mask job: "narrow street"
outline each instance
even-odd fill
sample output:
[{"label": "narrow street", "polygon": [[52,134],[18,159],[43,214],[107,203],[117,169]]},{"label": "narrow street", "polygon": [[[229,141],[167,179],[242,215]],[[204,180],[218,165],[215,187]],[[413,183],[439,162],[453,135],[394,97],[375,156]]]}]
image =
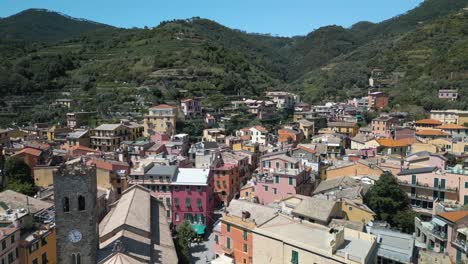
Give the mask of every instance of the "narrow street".
[{"label": "narrow street", "polygon": [[[213,247],[214,241],[214,235],[210,229],[205,236],[205,238],[203,242],[199,243],[191,243],[190,251],[191,257],[190,259],[192,264],[201,264],[210,263],[210,262],[214,257]],[[216,210],[214,213],[214,221],[216,222],[221,216],[221,210]]]}]

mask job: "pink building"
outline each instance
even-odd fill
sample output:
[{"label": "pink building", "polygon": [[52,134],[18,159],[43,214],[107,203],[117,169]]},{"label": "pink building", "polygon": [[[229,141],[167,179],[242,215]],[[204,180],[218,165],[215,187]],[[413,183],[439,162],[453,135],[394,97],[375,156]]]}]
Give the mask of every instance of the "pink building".
[{"label": "pink building", "polygon": [[173,136],[172,136],[171,140],[165,144],[166,149],[168,154],[178,156],[187,156],[189,147],[189,135],[187,134],[178,134]]},{"label": "pink building", "polygon": [[183,221],[186,220],[190,221],[195,231],[200,235],[204,234],[206,227],[211,227],[213,223],[214,200],[213,189],[213,177],[211,171],[207,169],[184,168],[180,168],[172,183],[172,188],[171,192],[173,200],[172,205],[172,222],[174,226],[176,226]]},{"label": "pink building", "polygon": [[309,190],[308,186],[310,182],[310,168],[306,168],[298,159],[288,156],[284,153],[276,153],[261,157],[260,166],[259,165],[257,180],[255,184],[255,194],[260,204],[268,204],[274,201],[283,199],[295,194],[309,195]]},{"label": "pink building", "polygon": [[0,263],[19,264],[19,257],[18,250],[20,238],[20,229],[11,224],[10,226],[0,228]]},{"label": "pink building", "polygon": [[371,129],[373,134],[377,137],[381,137],[390,138],[391,136],[391,129],[397,122],[397,120],[391,117],[387,116],[381,116],[383,117],[379,117],[372,120]]},{"label": "pink building", "polygon": [[422,167],[424,168],[405,169],[400,172],[397,177],[400,187],[407,193],[411,200],[411,204],[413,207],[423,209],[422,211],[430,214],[434,206],[434,202],[438,201],[442,203],[457,203],[463,205],[468,204],[468,175],[458,174],[451,173],[447,171],[441,170],[436,167]]},{"label": "pink building", "polygon": [[187,99],[181,100],[181,109],[185,116],[195,116],[201,114],[201,104],[199,99],[194,98],[191,98]]},{"label": "pink building", "polygon": [[431,153],[429,152],[423,151],[421,152],[413,153],[409,155],[405,158],[405,160],[404,164],[406,168],[411,169],[426,167],[436,167],[439,169],[445,169],[446,167],[447,158],[441,155]]},{"label": "pink building", "polygon": [[155,132],[154,134],[150,135],[150,141],[155,143],[158,144],[165,144],[170,141],[170,136],[168,134]]}]

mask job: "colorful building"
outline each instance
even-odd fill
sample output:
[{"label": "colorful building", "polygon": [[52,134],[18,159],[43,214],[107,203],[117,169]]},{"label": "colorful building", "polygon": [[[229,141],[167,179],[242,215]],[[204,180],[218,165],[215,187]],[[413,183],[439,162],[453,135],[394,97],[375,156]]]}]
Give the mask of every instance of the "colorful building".
[{"label": "colorful building", "polygon": [[190,222],[198,235],[205,234],[205,227],[211,227],[213,223],[214,200],[213,191],[213,175],[209,169],[184,168],[180,168],[172,181],[172,187],[171,191],[172,199],[172,224],[176,226],[183,221],[186,220]]},{"label": "colorful building", "polygon": [[293,144],[294,146],[301,142],[304,138],[304,134],[300,130],[296,130],[289,128],[282,128],[278,130],[278,142],[288,144]]},{"label": "colorful building", "polygon": [[393,126],[397,123],[397,120],[392,117],[388,116],[384,116],[373,119],[371,125],[372,133],[377,137],[381,137],[390,138]]},{"label": "colorful building", "polygon": [[276,200],[276,201],[281,200],[295,194],[299,194],[308,195],[311,180],[310,175],[310,168],[304,166],[300,159],[293,158],[283,153],[274,153],[274,154],[261,157],[260,165],[258,171],[255,187],[255,194],[260,204],[268,204]]},{"label": "colorful building", "polygon": [[368,107],[367,105],[368,110],[380,110],[388,106],[389,98],[387,95],[382,92],[375,92],[370,90],[368,93]]},{"label": "colorful building", "polygon": [[272,264],[277,264],[292,263],[296,264],[303,263],[347,263],[352,264],[375,263],[377,256],[377,242],[375,236],[358,231],[346,228],[331,228],[283,215],[279,214],[273,218],[253,230],[253,263],[265,263],[265,260]]},{"label": "colorful building", "polygon": [[401,189],[407,193],[411,200],[411,205],[415,208],[427,213],[431,213],[436,201],[444,203],[457,203],[463,205],[468,203],[468,175],[454,173],[449,171],[441,170],[436,167],[422,167],[424,168],[406,169],[402,170],[397,177]]},{"label": "colorful building", "polygon": [[27,233],[24,237],[22,237],[20,242],[19,249],[20,263],[38,263],[57,264],[56,255],[56,235],[55,226],[45,226],[41,229],[36,230],[31,233]]},{"label": "colorful building", "polygon": [[187,98],[189,99],[185,99],[181,100],[181,107],[182,111],[185,116],[193,116],[200,115],[201,113],[201,101],[197,98]]},{"label": "colorful building", "polygon": [[148,114],[144,116],[144,131],[143,135],[146,137],[150,136],[156,133],[166,134],[170,136],[175,133],[177,112],[177,108],[175,107],[164,104],[154,106],[150,108]]},{"label": "colorful building", "polygon": [[327,124],[328,128],[332,130],[335,134],[336,133],[342,134],[349,137],[354,137],[358,132],[359,128],[357,123],[353,122],[328,122]]},{"label": "colorful building", "polygon": [[96,149],[101,151],[110,152],[116,151],[119,148],[122,141],[129,140],[130,136],[130,132],[124,125],[120,124],[102,124],[94,129],[92,133],[91,140],[91,145],[93,149]]},{"label": "colorful building", "polygon": [[213,164],[212,168],[214,180],[214,190],[216,197],[216,204],[222,203],[226,205],[233,199],[235,195],[239,190],[241,184],[239,174],[239,167],[235,164],[224,163],[221,157],[218,157],[216,161]]},{"label": "colorful building", "polygon": [[220,220],[219,229],[214,232],[215,236],[214,252],[218,256],[227,256],[235,263],[253,264],[253,255],[252,230],[274,217],[278,213],[275,208],[249,202],[237,200],[232,200]]},{"label": "colorful building", "polygon": [[10,225],[6,227],[0,227],[0,261],[2,264],[5,263],[16,264],[25,263],[20,261],[19,254],[20,228]]}]

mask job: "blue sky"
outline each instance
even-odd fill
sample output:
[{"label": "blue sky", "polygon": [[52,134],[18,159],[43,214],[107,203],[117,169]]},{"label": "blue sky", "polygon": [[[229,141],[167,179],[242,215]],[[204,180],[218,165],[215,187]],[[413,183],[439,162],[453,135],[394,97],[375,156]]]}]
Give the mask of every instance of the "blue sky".
[{"label": "blue sky", "polygon": [[284,36],[303,35],[322,26],[334,24],[348,27],[357,22],[363,20],[377,22],[384,20],[405,12],[417,6],[422,0],[291,0],[287,1],[273,0],[0,0],[0,17],[6,17],[29,8],[44,8],[64,13],[71,16],[82,18],[121,27],[132,27],[155,26],[165,20],[189,18],[197,16],[214,20],[226,26],[250,32],[265,33]]}]

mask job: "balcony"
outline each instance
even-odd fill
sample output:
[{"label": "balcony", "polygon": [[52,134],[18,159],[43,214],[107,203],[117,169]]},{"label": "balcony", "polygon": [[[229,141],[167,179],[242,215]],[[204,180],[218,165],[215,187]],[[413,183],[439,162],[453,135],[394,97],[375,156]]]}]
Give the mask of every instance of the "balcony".
[{"label": "balcony", "polygon": [[468,246],[466,240],[456,239],[451,242],[453,246],[460,250],[461,250],[465,253],[467,253],[468,251]]},{"label": "balcony", "polygon": [[220,248],[224,253],[228,255],[232,255],[233,254],[233,250],[232,248],[228,248],[224,245],[221,245]]},{"label": "balcony", "polygon": [[428,184],[424,184],[419,182],[413,183],[406,181],[398,181],[399,185],[404,186],[412,187],[421,189],[432,190],[441,191],[449,193],[458,193],[458,188],[444,187],[443,187],[440,185],[433,187],[435,186],[431,186]]}]

